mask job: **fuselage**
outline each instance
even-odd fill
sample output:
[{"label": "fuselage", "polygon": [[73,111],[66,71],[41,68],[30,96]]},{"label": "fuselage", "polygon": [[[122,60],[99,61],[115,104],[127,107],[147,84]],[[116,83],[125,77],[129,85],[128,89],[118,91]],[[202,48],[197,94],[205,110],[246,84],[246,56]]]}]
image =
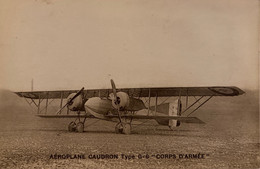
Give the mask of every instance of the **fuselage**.
[{"label": "fuselage", "polygon": [[[111,114],[112,115],[117,115],[118,113],[118,111],[114,105],[113,106],[112,100],[105,98],[94,97],[87,100],[84,106],[86,111],[91,114],[98,118],[105,118],[102,116]],[[139,111],[143,109],[146,109],[146,107],[141,99],[131,98],[130,96],[129,100],[129,104],[122,110],[119,111]]]}]

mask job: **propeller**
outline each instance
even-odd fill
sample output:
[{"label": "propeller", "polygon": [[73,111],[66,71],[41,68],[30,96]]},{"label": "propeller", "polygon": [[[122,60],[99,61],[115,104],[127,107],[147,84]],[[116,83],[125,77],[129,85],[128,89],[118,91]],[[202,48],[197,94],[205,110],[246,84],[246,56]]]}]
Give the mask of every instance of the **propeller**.
[{"label": "propeller", "polygon": [[68,100],[66,104],[56,112],[56,114],[60,114],[63,109],[68,105],[71,104],[74,99],[81,94],[84,89],[84,87],[82,87],[82,89],[78,91],[75,95],[76,96],[74,96],[69,100]]},{"label": "propeller", "polygon": [[120,102],[119,98],[117,96],[115,83],[114,83],[113,79],[109,80],[111,81],[111,84],[113,93],[114,99],[113,98],[115,105],[117,106],[118,116],[121,124],[121,121],[122,123],[120,112],[119,102]]}]

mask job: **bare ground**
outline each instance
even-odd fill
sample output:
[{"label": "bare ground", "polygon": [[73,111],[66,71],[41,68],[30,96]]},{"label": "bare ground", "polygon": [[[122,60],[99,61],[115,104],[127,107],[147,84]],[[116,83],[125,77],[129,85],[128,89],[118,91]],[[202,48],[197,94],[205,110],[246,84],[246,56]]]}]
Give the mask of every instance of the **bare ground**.
[{"label": "bare ground", "polygon": [[[216,97],[210,104],[195,115],[208,123],[204,125],[199,125],[183,124],[174,131],[170,131],[167,127],[141,126],[134,126],[133,134],[129,135],[120,135],[114,133],[114,123],[102,121],[92,120],[87,121],[84,133],[71,133],[67,131],[67,125],[70,119],[43,119],[35,117],[25,103],[8,91],[0,92],[0,109],[1,116],[0,117],[0,167],[3,168],[260,168],[260,163],[259,148],[258,111],[257,100],[248,100],[248,96],[237,97],[231,102],[232,98],[225,100]],[[51,159],[50,156],[57,154],[84,154],[86,159]],[[90,159],[89,155],[99,155],[102,154],[114,154],[119,155],[119,159]],[[179,154],[199,154],[205,154],[204,159],[179,158]],[[130,155],[134,155],[135,159],[126,160],[121,158],[121,154]],[[164,154],[175,154],[176,158],[166,159]],[[152,120],[146,123],[146,125],[156,124]],[[138,154],[144,155],[143,159],[138,159]],[[158,159],[156,157],[165,157]],[[146,155],[150,155],[148,159]]]}]

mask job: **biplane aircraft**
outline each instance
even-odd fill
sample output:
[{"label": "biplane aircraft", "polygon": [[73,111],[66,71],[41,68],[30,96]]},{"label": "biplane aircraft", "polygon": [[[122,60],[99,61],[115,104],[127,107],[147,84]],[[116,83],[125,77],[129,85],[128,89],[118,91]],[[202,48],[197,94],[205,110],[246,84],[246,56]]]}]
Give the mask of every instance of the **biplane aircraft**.
[{"label": "biplane aircraft", "polygon": [[[74,118],[75,120],[68,124],[68,131],[84,132],[84,125],[87,118],[94,118],[116,122],[115,129],[115,133],[130,134],[131,132],[131,125],[133,120],[144,119],[151,119],[156,120],[158,124],[168,126],[172,130],[176,127],[180,126],[181,123],[205,123],[196,117],[190,117],[190,115],[196,111],[214,96],[237,96],[245,93],[241,89],[231,86],[196,87],[172,87],[150,88],[116,88],[114,81],[111,78],[111,89],[90,89],[84,90],[84,86],[80,91],[73,90],[55,91],[42,91],[20,92],[14,92],[19,96],[25,98],[29,105],[34,105],[37,111],[37,116],[45,118]],[[59,99],[60,102],[55,114],[48,113],[48,107],[51,105],[52,101]],[[181,102],[183,95],[186,99],[186,107],[184,110]],[[174,102],[166,102],[169,97],[178,97]],[[188,102],[190,97],[194,97],[195,99],[190,105]],[[159,104],[158,102],[158,98],[167,98]],[[153,100],[155,104],[151,106],[151,99],[156,99]],[[141,110],[147,112],[146,114],[140,114]],[[65,104],[63,106],[64,98],[66,98]],[[188,115],[183,116],[184,112]]]}]

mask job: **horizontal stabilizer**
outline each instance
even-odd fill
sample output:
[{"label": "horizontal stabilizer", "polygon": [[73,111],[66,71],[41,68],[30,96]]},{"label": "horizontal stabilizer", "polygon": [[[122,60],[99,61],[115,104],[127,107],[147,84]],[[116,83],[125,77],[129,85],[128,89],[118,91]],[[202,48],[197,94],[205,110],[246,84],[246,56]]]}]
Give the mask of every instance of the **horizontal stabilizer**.
[{"label": "horizontal stabilizer", "polygon": [[[143,119],[147,119],[162,120],[179,120],[180,122],[187,123],[196,123],[205,124],[205,123],[196,117],[190,117],[174,116],[156,116],[140,115],[121,115],[121,118]],[[113,118],[118,118],[118,116],[116,115],[109,115],[104,117]]]}]

